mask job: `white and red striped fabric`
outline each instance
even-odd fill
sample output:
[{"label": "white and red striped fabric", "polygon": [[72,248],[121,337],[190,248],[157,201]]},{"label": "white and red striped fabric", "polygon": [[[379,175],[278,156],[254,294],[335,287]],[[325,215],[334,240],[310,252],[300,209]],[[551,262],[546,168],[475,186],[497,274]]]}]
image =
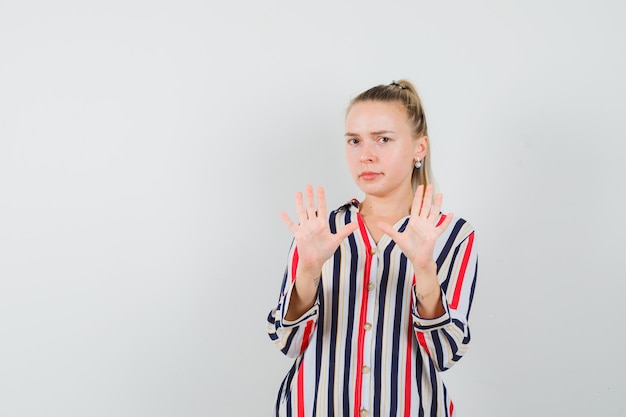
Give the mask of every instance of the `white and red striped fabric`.
[{"label": "white and red striped fabric", "polygon": [[[435,255],[445,314],[437,319],[425,319],[419,316],[415,302],[413,267],[393,241],[386,234],[375,244],[358,212],[358,201],[352,201],[331,213],[329,220],[332,232],[348,223],[359,222],[359,228],[345,240],[323,267],[317,300],[314,306],[298,320],[287,321],[284,317],[289,301],[298,260],[297,248],[292,244],[277,307],[268,315],[268,334],[280,350],[296,360],[280,386],[273,415],[300,417],[325,416],[357,417],[418,416],[452,416],[454,407],[439,374],[457,362],[467,350],[470,339],[468,322],[477,276],[477,258],[472,225],[460,218],[455,218],[436,244]],[[393,226],[402,231],[409,220],[408,216]]]}]

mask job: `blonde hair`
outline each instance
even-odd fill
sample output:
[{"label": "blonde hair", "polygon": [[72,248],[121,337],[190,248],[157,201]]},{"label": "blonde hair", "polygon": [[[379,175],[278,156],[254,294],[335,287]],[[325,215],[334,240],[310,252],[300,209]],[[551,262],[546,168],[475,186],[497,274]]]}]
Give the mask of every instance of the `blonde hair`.
[{"label": "blonde hair", "polygon": [[[396,103],[401,104],[407,112],[409,122],[412,126],[415,139],[428,135],[426,119],[421,99],[416,89],[412,83],[407,80],[402,79],[387,85],[379,85],[371,88],[361,93],[352,99],[347,111],[357,102],[372,101]],[[414,192],[419,185],[427,185],[433,183],[433,177],[430,159],[430,146],[429,141],[426,142],[427,152],[423,160],[421,160],[421,168],[413,168],[412,179],[412,184]]]}]

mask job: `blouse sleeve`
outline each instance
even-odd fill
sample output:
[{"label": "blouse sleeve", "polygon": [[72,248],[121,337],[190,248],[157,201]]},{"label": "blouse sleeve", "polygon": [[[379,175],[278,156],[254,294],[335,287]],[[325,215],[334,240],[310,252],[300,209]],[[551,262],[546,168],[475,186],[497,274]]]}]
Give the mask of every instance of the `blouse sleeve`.
[{"label": "blouse sleeve", "polygon": [[294,242],[290,250],[289,261],[282,282],[280,295],[277,306],[270,311],[267,320],[267,329],[269,337],[284,354],[290,357],[297,357],[303,353],[308,345],[318,318],[319,304],[319,295],[312,307],[300,317],[292,321],[286,320],[285,316],[288,308],[292,292],[294,287],[295,275],[298,263],[298,253]]},{"label": "blouse sleeve", "polygon": [[477,260],[476,247],[474,243],[475,234],[471,225],[462,219],[458,219],[450,225],[451,230],[436,261],[439,281],[441,285],[441,297],[444,314],[438,318],[428,319],[420,317],[416,303],[415,286],[412,293],[413,326],[419,343],[422,348],[428,355],[438,371],[445,371],[458,362],[467,350],[470,340],[470,332],[468,323],[477,277]]}]

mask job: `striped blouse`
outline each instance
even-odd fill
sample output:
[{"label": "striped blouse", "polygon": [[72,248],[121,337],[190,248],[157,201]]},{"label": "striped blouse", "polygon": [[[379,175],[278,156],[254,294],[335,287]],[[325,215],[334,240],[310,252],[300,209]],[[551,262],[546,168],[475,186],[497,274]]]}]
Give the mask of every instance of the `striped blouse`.
[{"label": "striped blouse", "polygon": [[[277,306],[268,316],[268,334],[283,354],[296,359],[280,386],[273,416],[311,416],[365,417],[410,416],[453,416],[454,406],[439,374],[457,362],[467,350],[470,339],[468,320],[476,282],[477,260],[472,225],[456,217],[436,243],[435,256],[445,312],[440,318],[424,319],[418,313],[414,288],[414,273],[411,264],[389,236],[383,235],[376,245],[358,211],[359,201],[353,200],[330,214],[329,220],[332,233],[346,224],[357,221],[360,227],[343,241],[335,253],[323,266],[317,299],[313,307],[297,320],[287,321],[285,316],[293,287],[298,260],[297,248],[292,244]],[[394,228],[403,231],[408,222],[408,216],[395,223]]]}]

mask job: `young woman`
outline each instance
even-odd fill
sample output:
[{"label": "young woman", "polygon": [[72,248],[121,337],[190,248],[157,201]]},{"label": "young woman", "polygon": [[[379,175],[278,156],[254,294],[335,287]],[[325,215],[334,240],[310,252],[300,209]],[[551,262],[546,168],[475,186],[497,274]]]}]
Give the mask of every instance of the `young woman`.
[{"label": "young woman", "polygon": [[477,263],[473,228],[464,219],[440,212],[443,195],[432,193],[427,126],[421,101],[412,83],[402,80],[370,88],[352,100],[347,113],[345,138],[346,160],[355,182],[364,194],[362,201],[353,200],[328,214],[323,189],[317,188],[317,204],[312,186],[296,196],[297,223],[283,212],[281,216],[294,237],[277,307],[271,311],[268,320],[268,335],[285,355],[295,358],[294,364],[281,384],[274,412],[276,416],[336,416],[340,417],[393,416],[453,416],[454,406],[439,375],[459,360],[467,349],[470,339],[468,320],[476,281]]}]

